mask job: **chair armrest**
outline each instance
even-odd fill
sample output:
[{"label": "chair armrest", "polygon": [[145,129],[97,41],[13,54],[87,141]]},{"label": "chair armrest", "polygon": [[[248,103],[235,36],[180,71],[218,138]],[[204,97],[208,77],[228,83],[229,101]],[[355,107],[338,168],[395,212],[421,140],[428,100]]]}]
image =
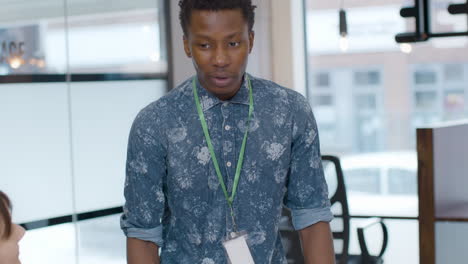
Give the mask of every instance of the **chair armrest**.
[{"label": "chair armrest", "polygon": [[381,226],[383,234],[383,240],[382,247],[378,256],[378,257],[382,257],[387,247],[388,243],[388,230],[385,224],[381,218],[370,218],[370,219],[363,223],[357,228],[359,244],[360,246],[362,256],[364,259],[368,259],[370,257],[369,253],[365,239],[364,232],[364,230],[378,224]]}]

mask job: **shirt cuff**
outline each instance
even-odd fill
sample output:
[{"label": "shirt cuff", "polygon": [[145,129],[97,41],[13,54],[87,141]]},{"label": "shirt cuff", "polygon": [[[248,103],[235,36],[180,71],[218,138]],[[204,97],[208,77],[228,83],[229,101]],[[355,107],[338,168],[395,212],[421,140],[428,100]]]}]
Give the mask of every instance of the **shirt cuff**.
[{"label": "shirt cuff", "polygon": [[295,230],[300,230],[319,222],[332,222],[333,216],[329,206],[325,208],[303,209],[295,209],[291,210],[292,219],[292,223]]},{"label": "shirt cuff", "polygon": [[140,240],[152,242],[161,247],[163,246],[162,228],[161,224],[160,226],[151,229],[137,228],[124,228],[122,229],[125,235],[130,238],[136,238]]}]

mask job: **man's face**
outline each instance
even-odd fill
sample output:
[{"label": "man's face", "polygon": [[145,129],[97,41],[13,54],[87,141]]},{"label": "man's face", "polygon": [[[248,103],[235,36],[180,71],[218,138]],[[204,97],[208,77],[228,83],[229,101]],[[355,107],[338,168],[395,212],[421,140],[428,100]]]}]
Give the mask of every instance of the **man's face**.
[{"label": "man's face", "polygon": [[191,14],[191,19],[187,29],[187,36],[184,36],[184,48],[188,57],[192,58],[200,82],[206,89],[214,94],[223,101],[234,96],[240,87],[247,64],[248,56],[251,51],[253,46],[254,36],[253,32],[249,32],[247,22],[243,17],[241,9],[228,9],[217,11],[193,10]]}]

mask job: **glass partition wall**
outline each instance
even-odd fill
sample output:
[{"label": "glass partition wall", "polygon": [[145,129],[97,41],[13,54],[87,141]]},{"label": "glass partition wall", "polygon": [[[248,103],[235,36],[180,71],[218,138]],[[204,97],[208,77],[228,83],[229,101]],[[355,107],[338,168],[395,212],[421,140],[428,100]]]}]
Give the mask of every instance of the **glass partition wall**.
[{"label": "glass partition wall", "polygon": [[[414,21],[400,17],[399,12],[402,7],[412,5],[413,1],[394,0],[330,1],[304,0],[306,23],[308,96],[316,117],[321,138],[322,154],[334,153],[340,155],[344,173],[353,225],[358,224],[363,216],[382,216],[387,218],[390,233],[389,246],[385,256],[385,263],[418,263],[418,231],[417,168],[415,128],[441,121],[453,120],[468,117],[468,38],[442,38],[416,44],[396,44],[395,34],[414,31]],[[467,31],[466,16],[448,15],[447,8],[449,2],[465,2],[457,1],[433,0],[431,6],[432,28],[433,32],[448,31]],[[339,8],[346,10],[348,37],[340,40],[339,27]],[[350,251],[360,253],[354,231]],[[377,235],[374,242],[379,242]]]},{"label": "glass partition wall", "polygon": [[118,218],[123,202],[123,191],[127,139],[132,121],[141,108],[165,94],[168,89],[168,66],[166,26],[167,19],[163,1],[154,0],[120,1],[51,0],[43,1],[0,1],[0,101],[0,189],[10,196],[14,205],[13,216],[15,222],[24,224],[29,230],[20,245],[22,263],[125,263],[125,238],[120,230]]}]

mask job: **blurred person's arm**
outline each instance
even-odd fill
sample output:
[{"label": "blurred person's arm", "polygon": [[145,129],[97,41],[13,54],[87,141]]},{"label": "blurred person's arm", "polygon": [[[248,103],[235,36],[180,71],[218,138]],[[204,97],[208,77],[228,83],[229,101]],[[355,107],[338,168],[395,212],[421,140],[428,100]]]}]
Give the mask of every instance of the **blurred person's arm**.
[{"label": "blurred person's arm", "polygon": [[334,255],[333,242],[330,226],[328,222],[319,222],[315,224],[298,231],[301,238],[305,264],[331,264],[335,263]]},{"label": "blurred person's arm", "polygon": [[160,264],[160,261],[158,253],[159,247],[155,243],[141,240],[134,238],[127,238],[127,264]]}]

